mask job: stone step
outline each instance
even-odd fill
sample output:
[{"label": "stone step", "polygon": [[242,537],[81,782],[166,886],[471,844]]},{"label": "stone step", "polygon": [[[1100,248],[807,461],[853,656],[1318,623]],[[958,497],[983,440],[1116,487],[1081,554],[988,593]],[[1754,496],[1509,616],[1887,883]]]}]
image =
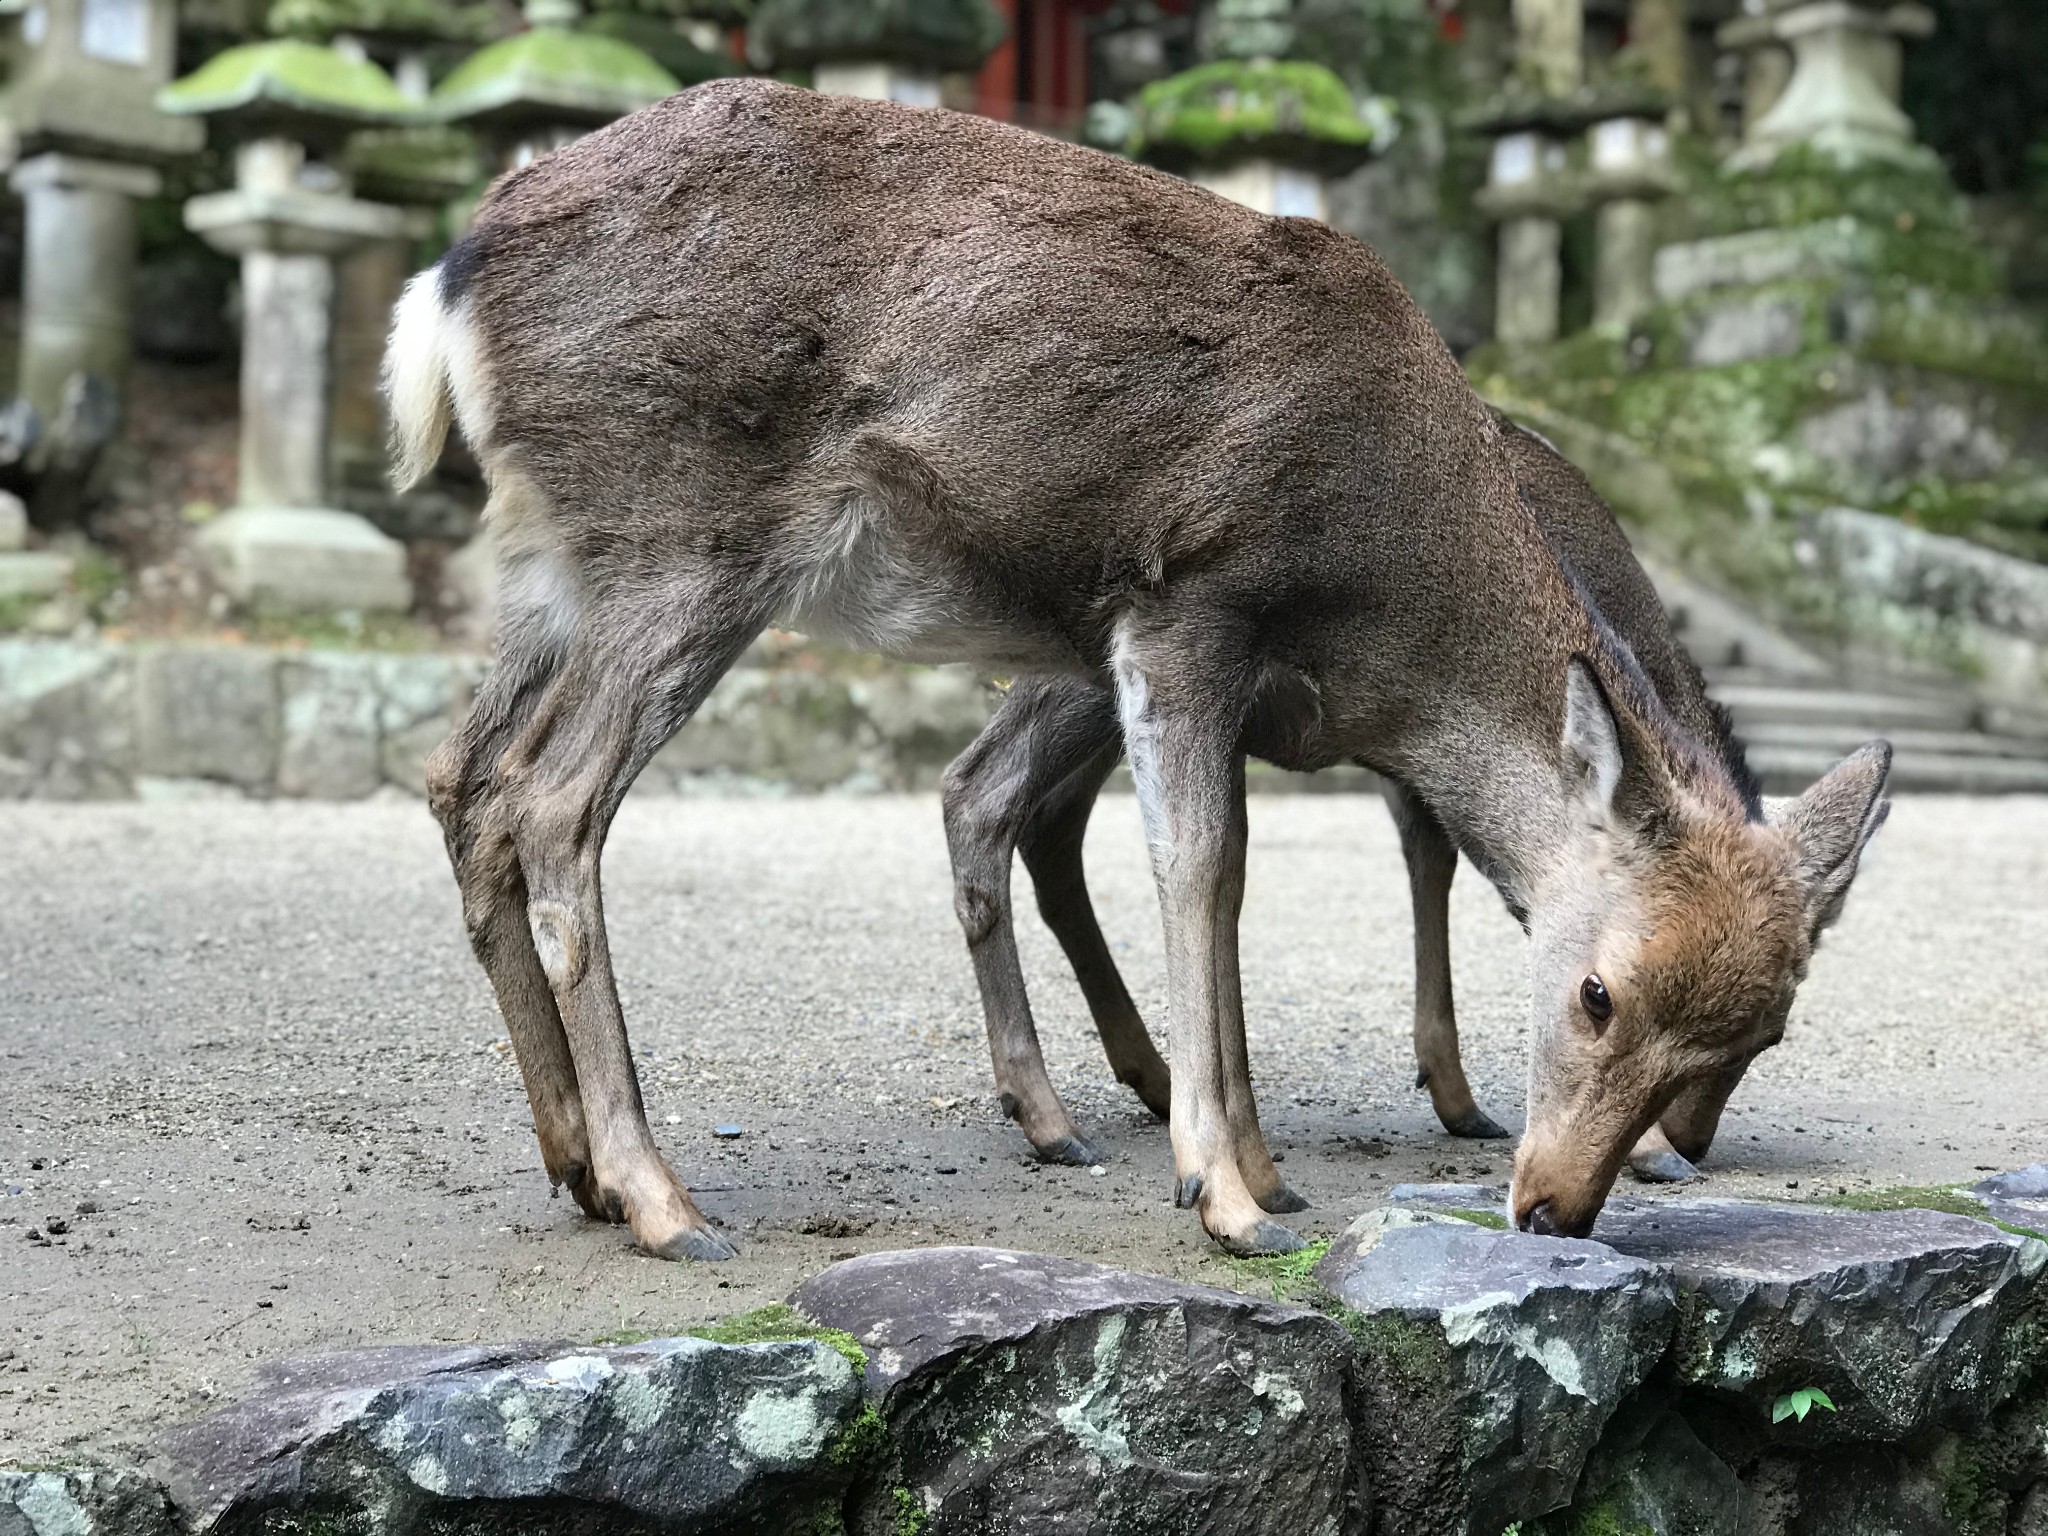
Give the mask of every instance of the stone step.
[{"label": "stone step", "polygon": [[1966,696],[1943,698],[1875,690],[1728,682],[1710,679],[1710,692],[1732,712],[1739,733],[1764,724],[1778,722],[1801,724],[1847,724],[1869,728],[1871,734],[1881,734],[1887,730],[1913,728],[1940,731],[1969,730],[1974,723],[1975,706]]},{"label": "stone step", "polygon": [[1977,731],[1953,731],[1913,728],[1868,729],[1861,723],[1818,722],[1771,722],[1755,725],[1741,735],[1752,756],[1760,749],[1832,753],[1838,759],[1879,735],[1890,741],[1897,755],[2013,759],[2048,762],[2048,741]]},{"label": "stone step", "polygon": [[[1899,792],[1978,794],[2048,793],[2048,760],[1939,753],[1899,752],[1893,762],[1889,787]],[[1767,794],[1797,794],[1816,781],[1839,761],[1842,754],[1832,750],[1795,747],[1752,747],[1748,754],[1750,765]]]}]

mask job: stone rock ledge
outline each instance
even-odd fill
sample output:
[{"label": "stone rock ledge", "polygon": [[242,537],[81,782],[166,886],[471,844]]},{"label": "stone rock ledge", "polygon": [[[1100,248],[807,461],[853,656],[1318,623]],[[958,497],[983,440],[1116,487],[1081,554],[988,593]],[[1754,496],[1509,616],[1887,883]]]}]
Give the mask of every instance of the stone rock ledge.
[{"label": "stone rock ledge", "polygon": [[[2048,1242],[1955,1213],[1974,1204],[2036,1218],[2048,1166],[1920,1195],[1950,1208],[1852,1210],[1715,1200],[1614,1201],[1586,1241],[1506,1231],[1497,1189],[1401,1185],[1328,1248],[1311,1279],[1299,1259],[1243,1262],[1238,1273],[1287,1302],[1003,1249],[947,1248],[864,1255],[806,1281],[770,1328],[746,1317],[697,1337],[629,1344],[387,1348],[278,1364],[255,1396],[167,1437],[168,1490],[133,1473],[86,1469],[0,1470],[0,1536],[210,1536],[214,1533],[788,1533],[792,1536],[972,1536],[995,1531],[1270,1536],[1593,1536],[2048,1536]],[[1835,1406],[1797,1419],[1775,1410],[1800,1387],[1823,1388]]]}]

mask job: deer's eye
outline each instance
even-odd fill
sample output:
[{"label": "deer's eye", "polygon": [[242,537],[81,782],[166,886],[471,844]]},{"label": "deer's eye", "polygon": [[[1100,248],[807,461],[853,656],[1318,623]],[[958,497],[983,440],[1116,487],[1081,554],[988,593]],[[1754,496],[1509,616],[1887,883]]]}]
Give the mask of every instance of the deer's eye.
[{"label": "deer's eye", "polygon": [[1603,981],[1597,974],[1589,974],[1581,984],[1581,1003],[1590,1019],[1602,1025],[1612,1018],[1613,1002]]}]

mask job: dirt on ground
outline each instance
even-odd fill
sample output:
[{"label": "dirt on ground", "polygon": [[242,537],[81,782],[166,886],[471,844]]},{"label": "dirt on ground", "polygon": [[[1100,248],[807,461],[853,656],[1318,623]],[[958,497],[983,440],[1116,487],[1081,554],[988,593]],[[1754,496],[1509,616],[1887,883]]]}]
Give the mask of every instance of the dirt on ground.
[{"label": "dirt on ground", "polygon": [[[1233,1278],[1189,1214],[1172,1209],[1167,1135],[1108,1074],[1074,982],[1026,899],[1019,930],[1054,1078],[1111,1160],[1097,1170],[1038,1166],[995,1106],[974,984],[956,925],[936,801],[913,798],[633,801],[619,820],[607,862],[607,911],[650,1113],[668,1154],[743,1251],[725,1266],[667,1265],[548,1194],[505,1035],[465,943],[437,832],[419,803],[18,806],[0,816],[0,1459],[146,1455],[158,1427],[232,1399],[265,1357],[377,1341],[596,1336],[613,1330],[681,1328],[783,1297],[801,1276],[857,1251],[965,1241],[1051,1251],[1214,1282]],[[1967,1180],[2048,1154],[2048,800],[1903,800],[1801,994],[1786,1043],[1761,1059],[1738,1095],[1697,1192],[1805,1198],[1873,1186]],[[1251,1051],[1270,1139],[1313,1208],[1296,1222],[1309,1235],[1330,1234],[1402,1179],[1505,1180],[1512,1144],[1452,1141],[1412,1085],[1407,891],[1394,835],[1376,797],[1256,800],[1243,944]],[[1526,1010],[1523,936],[1469,868],[1454,893],[1454,949],[1467,1061],[1483,1108],[1519,1127]],[[1164,1013],[1157,914],[1132,801],[1112,796],[1099,810],[1089,861],[1104,925],[1155,1030]]]}]

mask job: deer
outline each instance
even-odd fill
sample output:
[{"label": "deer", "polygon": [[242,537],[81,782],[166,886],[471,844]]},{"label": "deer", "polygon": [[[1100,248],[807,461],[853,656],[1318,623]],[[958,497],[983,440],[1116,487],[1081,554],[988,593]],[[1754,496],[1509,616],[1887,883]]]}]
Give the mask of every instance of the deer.
[{"label": "deer", "polygon": [[[1018,956],[1010,906],[1010,868],[1021,851],[1044,920],[1074,971],[1113,1072],[1160,1119],[1169,1115],[1171,1074],[1148,1034],[1101,931],[1086,886],[1081,850],[1094,802],[1124,752],[1113,697],[1082,677],[1040,676],[1012,681],[986,727],[941,780],[942,802],[959,915],[979,983],[999,1102],[1043,1162],[1087,1166],[1103,1155],[1079,1130],[1047,1074]],[[1748,805],[1761,793],[1727,711],[1709,695],[1705,679],[1680,640],[1611,507],[1549,440],[1502,415],[1499,425],[1523,501],[1616,635],[1628,646],[1673,718],[1721,760]],[[1427,807],[1405,785],[1382,779],[1380,786],[1404,851],[1414,915],[1414,1046],[1417,1088],[1428,1090],[1438,1122],[1454,1138],[1503,1139],[1511,1134],[1476,1104],[1461,1061],[1450,964],[1448,902],[1459,854]],[[1631,1151],[1626,1166],[1644,1183],[1680,1182],[1696,1177],[1729,1099],[1750,1065],[1745,1059],[1684,1087]]]},{"label": "deer", "polygon": [[428,793],[459,888],[465,927],[512,1037],[549,1180],[657,1256],[718,1261],[735,1252],[660,1155],[641,1101],[604,924],[600,854],[626,789],[748,645],[771,623],[891,658],[1085,679],[1115,699],[1166,935],[1173,1197],[1227,1253],[1286,1253],[1301,1245],[1248,1088],[1236,930],[1244,880],[1246,754],[1302,771],[1362,760],[1411,790],[1530,930],[1531,1088],[1510,1198],[1519,1227],[1569,1235],[1589,1230],[1627,1153],[1687,1083],[1732,1066],[1781,1025],[1819,929],[1842,898],[1881,802],[1889,749],[1863,748],[1775,820],[1760,817],[1722,761],[1681,728],[1520,500],[1498,423],[1378,256],[1318,221],[1261,216],[1153,169],[992,121],[741,78],[698,85],[507,174],[490,189],[465,237],[406,287],[384,365],[395,484],[417,484],[457,425],[485,474],[500,574],[498,659],[465,721],[428,761]]}]

